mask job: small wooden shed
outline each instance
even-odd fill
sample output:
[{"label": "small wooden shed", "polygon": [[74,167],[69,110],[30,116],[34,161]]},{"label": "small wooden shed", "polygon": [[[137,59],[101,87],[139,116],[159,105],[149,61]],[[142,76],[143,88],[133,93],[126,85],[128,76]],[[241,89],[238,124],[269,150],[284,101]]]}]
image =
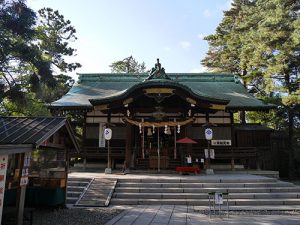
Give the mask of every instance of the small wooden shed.
[{"label": "small wooden shed", "polygon": [[[2,217],[3,208],[13,208],[16,214],[17,219],[16,224],[21,225],[23,221],[24,206],[29,205],[35,207],[49,205],[53,206],[57,204],[61,205],[65,205],[68,170],[68,156],[71,151],[79,151],[79,146],[77,142],[72,128],[69,122],[66,118],[49,117],[0,117],[0,220]],[[51,158],[47,157],[51,151]],[[40,166],[46,164],[46,167]]]}]

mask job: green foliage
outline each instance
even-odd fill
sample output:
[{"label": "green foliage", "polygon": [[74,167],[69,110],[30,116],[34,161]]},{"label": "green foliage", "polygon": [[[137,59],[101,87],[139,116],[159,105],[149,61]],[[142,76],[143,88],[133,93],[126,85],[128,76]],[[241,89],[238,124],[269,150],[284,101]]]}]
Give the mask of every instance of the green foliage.
[{"label": "green foliage", "polygon": [[300,19],[299,15],[300,5],[300,0],[234,0],[231,9],[224,13],[224,18],[216,30],[216,33],[205,37],[209,44],[209,50],[206,57],[202,62],[204,65],[213,70],[219,70],[232,72],[240,75],[244,81],[246,86],[250,88],[252,93],[268,102],[272,102],[277,105],[277,109],[268,114],[257,112],[248,112],[247,117],[248,121],[253,122],[259,122],[277,129],[283,129],[287,130],[289,135],[290,163],[291,172],[293,168],[294,155],[293,144],[294,132],[300,129],[299,123],[300,119],[299,115],[300,95],[299,79],[300,71]]},{"label": "green foliage", "polygon": [[300,20],[299,15],[300,1],[282,0],[235,0],[231,9],[224,13],[224,18],[216,30],[215,34],[205,37],[209,44],[209,50],[206,57],[202,62],[204,65],[214,70],[218,70],[227,71],[239,74],[243,79],[246,85],[252,89],[258,97],[274,97],[274,95],[280,95],[280,101],[275,101],[278,106],[293,109],[300,103],[299,77],[300,51]]},{"label": "green foliage", "polygon": [[40,98],[46,103],[50,103],[59,99],[68,92],[75,82],[75,81],[72,77],[62,74],[54,76],[56,83],[55,87],[52,88],[47,86],[47,85],[42,84],[41,86],[40,93],[41,97]]},{"label": "green foliage", "polygon": [[137,61],[131,56],[122,60],[114,62],[110,65],[112,74],[113,73],[142,73],[146,72],[146,67],[144,62],[140,63]]},{"label": "green foliage", "polygon": [[31,92],[24,94],[23,101],[19,102],[17,101],[13,101],[7,98],[4,98],[2,102],[0,104],[0,115],[3,116],[50,116],[50,114],[46,106],[42,101],[38,100],[35,98],[35,94]]},{"label": "green foliage", "polygon": [[[2,0],[0,3],[0,102],[1,100],[0,110],[2,114],[12,115],[16,113],[22,115],[33,115],[39,112],[43,115],[46,113],[42,102],[50,102],[59,98],[68,90],[73,83],[72,79],[63,75],[55,76],[54,71],[68,72],[80,67],[80,63],[69,63],[65,61],[65,57],[73,56],[76,50],[69,46],[69,43],[76,40],[76,30],[71,24],[69,20],[65,20],[63,16],[57,11],[47,8],[41,9],[38,14],[29,8],[23,0]],[[42,108],[37,109],[38,105]]]},{"label": "green foliage", "polygon": [[77,40],[76,34],[76,30],[71,24],[70,20],[65,20],[64,16],[57,11],[50,8],[44,8],[38,11],[39,15],[39,24],[36,29],[37,36],[38,42],[39,47],[43,50],[44,58],[58,68],[61,72],[65,72],[72,71],[81,66],[79,63],[68,63],[65,61],[64,56],[72,56],[75,54],[76,50],[68,45],[68,42],[72,42]]}]

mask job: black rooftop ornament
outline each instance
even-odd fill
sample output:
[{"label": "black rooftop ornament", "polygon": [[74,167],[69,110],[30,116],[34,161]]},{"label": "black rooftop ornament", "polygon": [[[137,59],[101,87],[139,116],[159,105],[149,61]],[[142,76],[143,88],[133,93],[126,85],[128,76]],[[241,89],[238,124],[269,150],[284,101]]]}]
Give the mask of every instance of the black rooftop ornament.
[{"label": "black rooftop ornament", "polygon": [[155,68],[152,68],[150,72],[149,71],[149,76],[144,80],[160,79],[166,79],[171,80],[171,78],[165,73],[165,69],[163,68],[161,68],[161,64],[159,63],[159,59],[157,59],[157,63],[155,64]]}]

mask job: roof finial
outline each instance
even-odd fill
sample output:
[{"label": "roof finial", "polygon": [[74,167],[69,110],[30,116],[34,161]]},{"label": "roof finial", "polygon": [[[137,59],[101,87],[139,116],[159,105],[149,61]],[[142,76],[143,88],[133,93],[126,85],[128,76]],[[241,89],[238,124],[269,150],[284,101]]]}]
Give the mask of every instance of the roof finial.
[{"label": "roof finial", "polygon": [[158,69],[159,72],[161,69],[161,64],[159,62],[159,58],[157,58],[157,61],[156,66]]},{"label": "roof finial", "polygon": [[161,65],[159,61],[159,58],[157,58],[157,63],[155,64],[155,68],[152,68],[150,72],[148,78],[147,76],[146,80],[157,79],[170,79],[170,77],[165,73],[165,69],[161,67]]}]

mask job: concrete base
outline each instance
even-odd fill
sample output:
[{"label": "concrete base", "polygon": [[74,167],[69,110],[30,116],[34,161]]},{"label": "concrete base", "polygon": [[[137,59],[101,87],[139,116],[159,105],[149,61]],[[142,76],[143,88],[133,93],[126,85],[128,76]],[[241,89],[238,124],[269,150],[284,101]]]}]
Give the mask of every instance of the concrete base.
[{"label": "concrete base", "polygon": [[112,174],[112,169],[110,168],[106,168],[105,170],[105,174]]},{"label": "concrete base", "polygon": [[207,175],[213,175],[214,174],[214,170],[212,169],[206,169],[205,171]]}]

